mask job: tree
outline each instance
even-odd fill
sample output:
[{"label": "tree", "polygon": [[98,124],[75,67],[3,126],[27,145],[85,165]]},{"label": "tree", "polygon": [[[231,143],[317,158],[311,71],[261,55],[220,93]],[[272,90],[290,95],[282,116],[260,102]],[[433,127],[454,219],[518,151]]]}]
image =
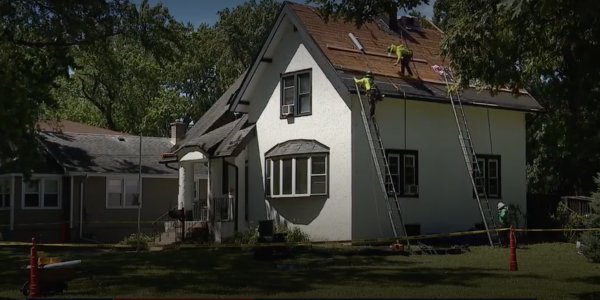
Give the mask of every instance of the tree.
[{"label": "tree", "polygon": [[[158,59],[168,58],[177,46],[177,41],[170,40],[167,28],[174,25],[167,11],[159,5],[150,8],[146,1],[142,2],[140,10],[133,4],[126,0],[117,1],[93,0],[69,1],[43,0],[36,1],[20,0],[0,0],[0,9],[0,93],[0,160],[16,160],[27,178],[31,166],[39,157],[38,144],[36,140],[35,127],[41,115],[56,108],[57,103],[52,96],[52,88],[56,87],[59,78],[68,76],[69,69],[74,66],[73,57],[70,50],[76,47],[84,47],[116,35],[122,35],[141,42],[145,49],[154,49],[153,53]],[[171,41],[157,48],[155,41],[159,38]]]},{"label": "tree", "polygon": [[260,50],[266,38],[270,31],[281,5],[278,1],[272,0],[262,0],[258,2],[254,0],[250,0],[231,9],[227,8],[218,12],[219,19],[215,25],[214,28],[217,39],[223,47],[222,52],[216,65],[216,71],[218,80],[218,92],[219,96],[223,92],[252,64],[255,57]]},{"label": "tree", "polygon": [[[582,253],[589,259],[596,263],[600,263],[600,231],[587,231],[582,234],[581,238],[583,245],[582,249]],[[592,196],[592,204],[591,202],[592,213],[586,220],[586,225],[590,228],[600,228],[600,173],[596,178],[596,182],[598,185],[598,189]]]},{"label": "tree", "polygon": [[322,16],[327,23],[331,19],[335,21],[341,18],[345,22],[351,22],[360,28],[364,23],[372,20],[377,16],[383,14],[387,14],[390,19],[396,18],[398,9],[408,11],[412,10],[421,4],[429,4],[429,0],[375,0],[371,1],[357,0],[308,0],[308,3],[313,3],[318,5]]}]

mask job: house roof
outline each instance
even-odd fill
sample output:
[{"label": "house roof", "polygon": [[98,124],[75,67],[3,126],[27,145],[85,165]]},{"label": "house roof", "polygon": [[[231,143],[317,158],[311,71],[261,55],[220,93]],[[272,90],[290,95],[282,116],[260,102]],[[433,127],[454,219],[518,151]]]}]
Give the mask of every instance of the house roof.
[{"label": "house roof", "polygon": [[80,133],[100,134],[104,134],[123,135],[124,133],[119,132],[107,129],[67,120],[45,120],[47,121],[38,122],[38,129],[41,131],[57,132]]},{"label": "house roof", "polygon": [[234,120],[235,119],[233,113],[229,110],[230,106],[230,100],[238,89],[245,76],[246,72],[243,72],[236,80],[223,94],[202,116],[189,130],[185,135],[181,141],[171,148],[171,152],[175,153],[184,147],[193,146],[198,146],[197,141],[198,138],[208,132],[226,124]]},{"label": "house roof", "polygon": [[254,133],[254,125],[248,124],[248,118],[246,114],[237,119],[235,114],[230,111],[230,101],[238,90],[247,72],[244,72],[213,105],[187,133],[181,141],[171,149],[173,154],[185,147],[197,147],[207,154],[214,157],[236,156],[238,152],[242,150]]},{"label": "house roof", "polygon": [[295,140],[290,140],[278,144],[265,153],[265,158],[281,156],[292,155],[310,154],[323,153],[329,153],[329,148],[323,144],[315,140],[299,139]]},{"label": "house roof", "polygon": [[[286,1],[277,22],[264,45],[235,99],[234,109],[239,105],[247,87],[269,47],[283,21],[283,15],[287,16],[303,38],[303,43],[329,79],[340,93],[347,92],[356,93],[352,76],[362,77],[368,69],[376,76],[375,81],[378,86],[389,86],[385,93],[387,97],[427,101],[443,101],[450,102],[446,92],[446,86],[432,69],[434,65],[447,66],[440,56],[441,33],[436,30],[422,28],[419,32],[402,29],[397,33],[389,30],[387,16],[377,17],[374,22],[366,23],[359,30],[354,24],[331,21],[327,23],[321,18],[316,8],[301,4]],[[488,91],[479,92],[474,89],[467,89],[463,94],[468,105],[487,106],[491,104],[497,108],[530,111],[538,111],[543,108],[528,94],[524,92],[516,97],[507,91],[501,91],[493,98]],[[410,66],[416,77],[403,76],[399,74],[400,66],[394,66],[396,58],[387,54],[387,46],[391,44],[399,45],[402,41],[412,50],[414,57]],[[359,51],[349,36],[350,32],[357,37],[364,48],[364,52]]]},{"label": "house roof", "polygon": [[[134,136],[75,133],[41,132],[40,139],[54,158],[69,172],[114,173],[139,173],[139,136]],[[169,138],[155,137],[142,137],[142,174],[176,174],[177,171],[168,168],[164,165],[159,164],[160,158],[159,154],[169,149],[171,145]]]}]

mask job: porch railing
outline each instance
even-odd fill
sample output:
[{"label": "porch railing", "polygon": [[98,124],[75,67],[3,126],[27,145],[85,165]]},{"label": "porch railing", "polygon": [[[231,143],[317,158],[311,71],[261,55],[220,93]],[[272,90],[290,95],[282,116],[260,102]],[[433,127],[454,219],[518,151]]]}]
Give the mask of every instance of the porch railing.
[{"label": "porch railing", "polygon": [[[211,219],[217,221],[233,221],[234,217],[234,199],[227,196],[213,198],[212,204],[214,205],[214,209],[212,211],[213,214]],[[209,217],[208,201],[205,199],[201,199],[201,200],[193,202],[193,208],[192,213],[194,220],[204,221],[208,221]]]},{"label": "porch railing", "polygon": [[200,199],[202,200],[194,201],[192,204],[192,212],[193,220],[198,221],[208,221],[208,214],[207,199]]}]

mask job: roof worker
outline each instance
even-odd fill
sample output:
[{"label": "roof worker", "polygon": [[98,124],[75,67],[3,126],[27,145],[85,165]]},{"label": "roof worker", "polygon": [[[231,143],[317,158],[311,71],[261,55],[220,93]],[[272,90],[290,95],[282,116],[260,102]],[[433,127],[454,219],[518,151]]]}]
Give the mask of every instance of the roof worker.
[{"label": "roof worker", "polygon": [[405,76],[405,72],[408,71],[409,75],[413,77],[413,73],[410,67],[410,63],[413,57],[412,51],[403,43],[399,45],[395,45],[393,44],[389,45],[387,49],[388,55],[394,53],[395,53],[397,57],[397,62],[393,65],[397,65],[400,61],[401,67],[401,72],[402,76]]},{"label": "roof worker", "polygon": [[380,92],[377,86],[374,81],[373,76],[371,71],[367,71],[365,77],[358,79],[354,76],[353,78],[356,83],[363,86],[367,95],[369,106],[369,116],[372,120],[375,114],[376,101],[382,101],[384,96]]},{"label": "roof worker", "polygon": [[[509,227],[508,216],[508,206],[507,206],[502,202],[498,202],[497,206],[498,212],[499,228],[501,229],[505,229]],[[499,235],[501,239],[500,242],[503,247],[507,247],[508,246],[509,238],[510,231],[506,230],[505,231],[501,231]]]}]

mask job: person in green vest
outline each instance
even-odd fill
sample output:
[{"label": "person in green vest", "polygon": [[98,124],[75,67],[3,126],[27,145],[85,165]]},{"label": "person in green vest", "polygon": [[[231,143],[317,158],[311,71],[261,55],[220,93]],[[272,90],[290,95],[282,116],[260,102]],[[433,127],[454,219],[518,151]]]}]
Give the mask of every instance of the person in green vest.
[{"label": "person in green vest", "polygon": [[[384,96],[380,92],[377,86],[374,81],[373,76],[371,71],[367,71],[365,77],[358,79],[355,77],[353,77],[354,81],[360,85],[364,88],[367,95],[369,106],[369,118],[373,118],[375,114],[376,101],[382,101]],[[361,91],[356,91],[359,92]]]},{"label": "person in green vest", "polygon": [[412,51],[403,43],[399,45],[390,44],[387,49],[389,55],[390,54],[395,53],[397,57],[397,62],[393,65],[397,65],[400,61],[401,67],[401,72],[404,77],[407,70],[409,75],[413,77],[413,73],[410,67],[410,63],[413,57]]},{"label": "person in green vest", "polygon": [[[498,210],[498,214],[499,228],[503,229],[509,227],[508,220],[508,206],[506,206],[503,202],[499,202],[497,206]],[[503,247],[507,247],[508,245],[510,235],[510,231],[502,231],[500,235],[501,237],[501,243]]]}]

